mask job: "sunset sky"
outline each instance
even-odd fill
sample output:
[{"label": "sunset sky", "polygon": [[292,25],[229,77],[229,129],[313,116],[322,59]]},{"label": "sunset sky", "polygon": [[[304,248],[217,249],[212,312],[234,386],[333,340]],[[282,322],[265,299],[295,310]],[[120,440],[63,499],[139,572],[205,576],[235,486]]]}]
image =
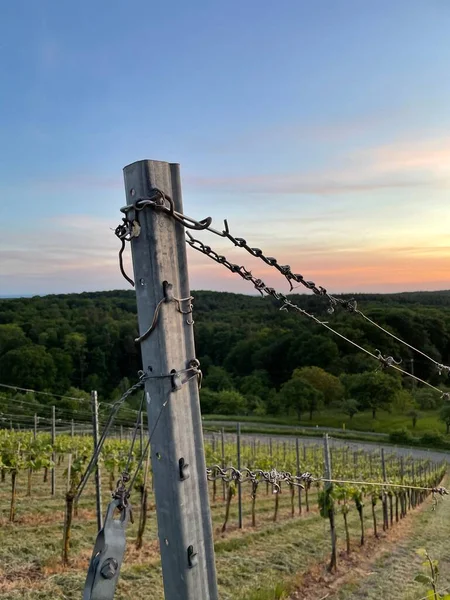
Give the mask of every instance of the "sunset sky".
[{"label": "sunset sky", "polygon": [[[117,266],[118,241],[111,230],[118,224],[124,199],[122,168],[143,157],[181,163],[185,213],[200,219],[211,215],[218,228],[226,217],[233,232],[332,292],[429,290],[450,289],[450,2],[446,0],[326,0],[236,1],[177,0],[165,3],[145,0],[77,2],[15,0],[0,7],[0,220],[0,295],[41,294],[125,288]],[[253,288],[202,256],[189,252],[191,288],[253,292]],[[204,239],[235,262],[246,265],[269,284],[286,291],[282,276],[207,233]]]}]

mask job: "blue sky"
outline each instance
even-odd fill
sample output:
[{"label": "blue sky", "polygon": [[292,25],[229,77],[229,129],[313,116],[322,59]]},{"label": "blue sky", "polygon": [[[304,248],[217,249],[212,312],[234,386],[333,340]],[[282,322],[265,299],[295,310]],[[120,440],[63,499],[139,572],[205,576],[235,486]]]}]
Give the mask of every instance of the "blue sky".
[{"label": "blue sky", "polygon": [[[111,231],[120,219],[119,208],[124,202],[122,167],[138,159],[151,158],[181,163],[185,211],[195,217],[213,216],[217,224],[227,216],[233,231],[334,292],[449,288],[450,95],[450,3],[446,0],[405,0],[369,2],[354,0],[208,2],[204,1],[159,3],[145,1],[69,2],[18,0],[0,6],[0,135],[0,215],[4,230],[0,239],[0,291],[1,295],[111,289],[125,286],[117,270],[117,242]],[[217,266],[189,253],[191,287],[251,291],[244,282],[231,278]],[[285,289],[278,276],[218,242],[216,249],[251,267],[269,283]]]}]

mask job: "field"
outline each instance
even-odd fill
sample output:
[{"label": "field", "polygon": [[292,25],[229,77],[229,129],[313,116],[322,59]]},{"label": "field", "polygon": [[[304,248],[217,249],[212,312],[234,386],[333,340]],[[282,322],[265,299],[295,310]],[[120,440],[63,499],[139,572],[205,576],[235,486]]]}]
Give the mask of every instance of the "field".
[{"label": "field", "polygon": [[[275,495],[265,483],[259,485],[256,502],[256,526],[252,526],[249,484],[243,485],[243,529],[237,527],[238,514],[237,497],[233,496],[226,532],[222,533],[227,491],[221,480],[210,483],[210,490],[220,598],[224,600],[272,600],[286,598],[301,587],[303,595],[291,597],[309,598],[309,587],[325,588],[324,595],[330,592],[325,571],[330,555],[329,521],[320,516],[318,502],[322,487],[313,484],[308,493],[309,511],[306,505],[306,493],[302,492],[302,514],[299,515],[298,490],[283,485],[281,494]],[[56,466],[56,494],[50,495],[50,475],[45,483],[43,469],[31,474],[31,495],[27,497],[28,475],[25,469],[18,473],[16,513],[14,523],[9,522],[11,490],[9,473],[0,485],[0,596],[6,600],[27,599],[75,600],[80,598],[96,533],[96,520],[93,482],[89,484],[81,499],[73,525],[69,564],[64,567],[61,560],[65,492],[67,487],[67,454],[60,454]],[[335,507],[338,542],[338,576],[362,556],[361,569],[368,567],[373,556],[377,566],[370,566],[370,573],[380,573],[380,582],[374,581],[374,587],[385,585],[384,565],[383,548],[388,554],[391,543],[401,544],[402,551],[394,555],[405,578],[405,592],[416,594],[399,598],[419,598],[423,587],[414,581],[418,563],[414,556],[414,546],[423,545],[422,538],[427,537],[425,525],[433,531],[430,541],[444,540],[450,527],[442,525],[450,511],[449,504],[444,498],[433,512],[431,496],[397,523],[391,512],[392,526],[384,533],[382,504],[379,500],[381,488],[364,490],[363,518],[366,542],[362,554],[359,545],[361,530],[358,512],[348,494],[348,527],[351,549],[350,558],[345,553],[346,542],[341,500],[336,499]],[[139,516],[139,494],[135,490],[132,500],[135,523],[128,528],[128,549],[116,595],[117,599],[142,600],[150,595],[156,600],[163,599],[161,570],[158,552],[154,498],[149,489],[148,520],[142,549],[137,550],[135,545]],[[293,441],[246,438],[242,444],[242,465],[294,469],[296,457]],[[332,458],[335,476],[381,479],[380,454],[333,443]],[[386,454],[389,481],[397,479],[401,469],[405,483],[414,480],[416,484],[430,478],[436,468],[431,459]],[[320,476],[323,472],[323,447],[310,439],[300,446],[301,466]],[[206,453],[208,464],[216,463],[221,459],[220,436],[207,438]],[[355,581],[341,581],[346,593],[335,598],[379,597],[362,595]],[[235,444],[229,435],[224,444],[226,464],[235,464]],[[107,503],[108,474],[104,462],[103,483],[103,505]],[[372,498],[376,500],[373,510],[381,539],[375,541],[373,529]],[[445,553],[432,545],[431,551],[443,557]],[[77,444],[86,444],[88,440],[75,438]],[[275,522],[274,517],[277,500],[279,505]],[[119,442],[108,440],[113,446]],[[413,523],[423,524],[417,529]]]}]

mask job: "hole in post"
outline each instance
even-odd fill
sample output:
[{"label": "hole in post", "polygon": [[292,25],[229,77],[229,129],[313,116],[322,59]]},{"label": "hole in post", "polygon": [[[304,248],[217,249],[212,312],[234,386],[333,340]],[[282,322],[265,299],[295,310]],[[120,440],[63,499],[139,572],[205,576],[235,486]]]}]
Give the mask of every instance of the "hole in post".
[{"label": "hole in post", "polygon": [[117,506],[114,510],[113,515],[113,519],[114,521],[118,521],[121,520],[122,515],[121,511]]},{"label": "hole in post", "polygon": [[165,545],[168,546],[169,546],[169,541],[166,537],[164,540]]},{"label": "hole in post", "polygon": [[136,192],[134,188],[131,188],[130,190],[130,194],[133,198],[136,194]]},{"label": "hole in post", "polygon": [[157,452],[156,454],[156,458],[159,460],[161,460],[162,456],[161,453]]}]

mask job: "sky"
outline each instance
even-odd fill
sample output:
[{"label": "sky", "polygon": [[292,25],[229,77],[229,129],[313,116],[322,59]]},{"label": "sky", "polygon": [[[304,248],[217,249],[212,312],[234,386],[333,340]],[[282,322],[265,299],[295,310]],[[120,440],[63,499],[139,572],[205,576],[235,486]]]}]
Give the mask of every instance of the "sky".
[{"label": "sky", "polygon": [[[236,1],[174,0],[164,3],[145,0],[105,1],[17,0],[0,5],[0,295],[44,294],[127,288],[117,264],[118,241],[112,231],[120,220],[120,208],[125,202],[122,167],[141,159],[164,160],[181,164],[184,211],[198,220],[210,215],[218,229],[227,217],[232,232],[332,292],[382,292],[449,289],[450,257],[450,43],[450,2],[446,0],[326,0]],[[254,293],[250,285],[190,249],[188,253],[191,288]],[[207,233],[203,239],[234,262],[244,265],[282,292],[287,284],[276,271]]]}]

